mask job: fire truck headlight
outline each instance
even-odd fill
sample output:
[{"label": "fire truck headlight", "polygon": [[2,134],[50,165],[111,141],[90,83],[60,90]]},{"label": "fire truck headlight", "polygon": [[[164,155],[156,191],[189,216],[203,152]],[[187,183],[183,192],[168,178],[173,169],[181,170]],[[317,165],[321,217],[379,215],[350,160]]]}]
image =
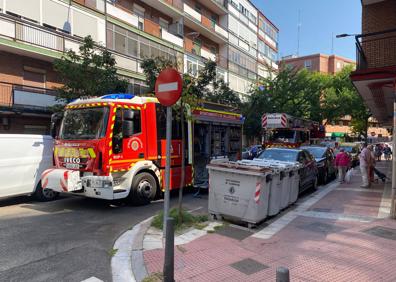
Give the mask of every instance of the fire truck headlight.
[{"label": "fire truck headlight", "polygon": [[112,186],[112,181],[110,180],[103,180],[102,187],[105,188],[111,188]]}]

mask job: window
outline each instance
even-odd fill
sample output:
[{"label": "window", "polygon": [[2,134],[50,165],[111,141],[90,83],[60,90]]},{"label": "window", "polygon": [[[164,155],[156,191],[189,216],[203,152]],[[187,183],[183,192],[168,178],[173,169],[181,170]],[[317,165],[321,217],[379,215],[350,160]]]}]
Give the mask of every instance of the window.
[{"label": "window", "polygon": [[304,63],[304,67],[308,69],[310,69],[312,66],[312,61],[310,60],[305,60]]},{"label": "window", "polygon": [[217,15],[213,14],[211,16],[211,22],[212,28],[215,28],[215,26],[217,22]]},{"label": "window", "polygon": [[27,86],[45,88],[46,80],[46,74],[45,70],[25,66],[24,68],[23,75],[23,84]]},{"label": "window", "polygon": [[159,20],[159,25],[160,25],[162,29],[167,30],[168,30],[169,26],[169,22],[166,20],[160,17]]},{"label": "window", "polygon": [[141,133],[141,114],[140,110],[131,110],[127,109],[117,108],[117,110],[115,114],[115,121],[113,131],[113,143],[112,147],[114,153],[117,154],[122,152],[123,138],[124,138],[122,129],[124,120],[124,115],[126,111],[131,111],[133,112],[132,129],[132,133],[133,135]]}]

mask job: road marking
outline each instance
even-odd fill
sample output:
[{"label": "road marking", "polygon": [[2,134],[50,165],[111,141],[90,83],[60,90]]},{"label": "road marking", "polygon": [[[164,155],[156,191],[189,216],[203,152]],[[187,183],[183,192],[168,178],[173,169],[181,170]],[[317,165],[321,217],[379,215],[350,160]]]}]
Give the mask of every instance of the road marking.
[{"label": "road marking", "polygon": [[338,188],[334,190],[339,191],[345,191],[358,192],[362,192],[379,193],[383,193],[383,191],[370,189],[368,188]]},{"label": "road marking", "polygon": [[305,211],[298,214],[301,216],[310,217],[326,219],[331,219],[343,221],[352,221],[365,223],[370,222],[378,218],[373,217],[358,215],[352,215],[337,213],[325,212],[309,211]]},{"label": "road marking", "polygon": [[280,231],[285,227],[292,221],[298,217],[301,213],[305,212],[313,205],[325,196],[336,188],[339,184],[338,182],[334,182],[329,184],[325,186],[320,190],[316,192],[301,203],[297,202],[298,205],[297,208],[287,213],[260,231],[252,235],[251,237],[262,239],[268,239],[270,238]]},{"label": "road marking", "polygon": [[82,281],[80,282],[103,282],[103,280],[101,280],[95,277],[91,277]]}]

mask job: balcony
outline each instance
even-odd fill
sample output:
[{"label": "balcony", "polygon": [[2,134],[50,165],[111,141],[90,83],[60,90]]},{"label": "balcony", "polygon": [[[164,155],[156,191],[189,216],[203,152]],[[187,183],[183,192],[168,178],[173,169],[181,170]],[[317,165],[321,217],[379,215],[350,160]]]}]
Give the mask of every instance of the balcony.
[{"label": "balcony", "polygon": [[171,33],[164,29],[161,29],[161,38],[168,41],[174,43],[172,44],[178,45],[178,46],[183,48],[183,39]]},{"label": "balcony", "polygon": [[373,115],[382,125],[391,125],[394,117],[393,110],[394,95],[395,88],[394,83],[396,76],[396,29],[371,33],[356,36],[357,66],[357,70],[351,74],[351,80]]},{"label": "balcony", "polygon": [[84,6],[88,7],[92,9],[97,10],[103,13],[105,10],[105,0],[74,0],[74,2],[76,2]]},{"label": "balcony", "polygon": [[357,70],[363,70],[372,68],[395,67],[396,65],[396,29],[390,30],[381,32],[377,32],[356,37],[357,66]]},{"label": "balcony", "polygon": [[126,11],[114,5],[107,3],[107,13],[112,16],[125,22],[129,24],[138,28],[138,26],[139,20],[137,16]]},{"label": "balcony", "polygon": [[33,87],[21,85],[17,85],[3,82],[0,82],[0,106],[19,109],[24,108],[34,109],[43,111],[47,111],[49,107],[54,106],[56,103],[57,91],[44,88]]},{"label": "balcony", "polygon": [[140,0],[145,3],[149,6],[171,17],[175,20],[179,20],[183,15],[183,0]]},{"label": "balcony", "polygon": [[[69,50],[79,52],[81,40],[64,33],[57,32],[47,28],[8,16],[0,14],[0,37],[7,38],[15,42],[27,43],[28,45],[40,47],[57,52],[60,54]],[[130,71],[141,73],[139,65],[140,65],[140,61],[134,58],[126,56],[119,56],[114,52],[117,64],[117,68],[121,68]],[[5,101],[11,104],[13,100],[10,100],[10,95],[4,92],[6,88],[3,85],[0,94],[0,103],[4,105]],[[52,60],[53,57],[59,57],[56,53],[52,55],[39,52],[35,52],[36,57],[46,60]],[[9,48],[5,45],[0,45],[0,50],[15,52],[16,50],[20,54],[25,52],[15,48]],[[181,41],[180,37],[178,43],[179,44],[183,45]],[[34,52],[26,49],[26,52]],[[176,40],[172,41],[175,45]],[[101,48],[101,45],[96,47]]]},{"label": "balcony", "polygon": [[193,30],[198,32],[209,39],[219,44],[224,44],[228,42],[228,32],[227,30],[195,10],[184,2],[184,12],[186,16],[184,19],[184,24]]}]

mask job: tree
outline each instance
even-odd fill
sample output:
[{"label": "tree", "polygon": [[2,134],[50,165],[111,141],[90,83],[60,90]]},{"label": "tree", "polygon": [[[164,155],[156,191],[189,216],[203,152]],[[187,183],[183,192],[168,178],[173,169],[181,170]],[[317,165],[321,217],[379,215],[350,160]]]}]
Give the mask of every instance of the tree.
[{"label": "tree", "polygon": [[54,68],[59,74],[63,86],[57,89],[59,93],[58,101],[65,103],[82,96],[100,96],[108,93],[127,92],[128,82],[117,75],[115,58],[110,52],[103,48],[98,48],[95,44],[90,35],[84,38],[83,43],[79,48],[79,54],[72,50],[68,50],[61,58],[54,61]]}]

